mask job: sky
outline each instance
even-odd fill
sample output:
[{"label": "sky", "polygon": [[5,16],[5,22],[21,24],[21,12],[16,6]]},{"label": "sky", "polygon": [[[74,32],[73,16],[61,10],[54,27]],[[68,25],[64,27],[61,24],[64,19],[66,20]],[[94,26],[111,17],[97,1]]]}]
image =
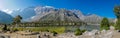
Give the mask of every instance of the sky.
[{"label": "sky", "polygon": [[65,8],[70,10],[71,9],[75,9],[79,10],[84,14],[89,14],[87,13],[96,14],[103,17],[112,18],[116,18],[113,11],[114,6],[120,5],[120,0],[0,0],[0,10],[8,11],[8,15],[10,11],[11,13],[11,10],[14,10],[26,8],[32,6],[52,6],[56,8]]}]

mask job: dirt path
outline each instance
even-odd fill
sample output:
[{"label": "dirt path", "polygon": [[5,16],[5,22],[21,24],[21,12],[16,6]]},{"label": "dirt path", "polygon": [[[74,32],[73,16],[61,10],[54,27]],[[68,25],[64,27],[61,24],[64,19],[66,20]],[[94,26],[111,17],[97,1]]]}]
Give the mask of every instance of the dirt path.
[{"label": "dirt path", "polygon": [[113,37],[111,38],[120,38],[120,32],[114,32]]}]

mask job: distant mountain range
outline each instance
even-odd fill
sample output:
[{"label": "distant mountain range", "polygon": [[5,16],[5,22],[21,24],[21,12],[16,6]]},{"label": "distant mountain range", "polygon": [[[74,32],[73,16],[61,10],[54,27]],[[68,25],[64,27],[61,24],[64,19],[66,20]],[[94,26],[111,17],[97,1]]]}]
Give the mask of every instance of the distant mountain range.
[{"label": "distant mountain range", "polygon": [[11,15],[14,17],[18,15],[22,16],[23,19],[26,19],[31,17],[35,15],[34,7],[29,7],[24,9],[14,10],[12,11]]},{"label": "distant mountain range", "polygon": [[82,14],[83,13],[79,10],[69,10],[62,8],[55,8],[51,6],[38,6],[34,7],[30,7],[23,9],[17,10],[13,10],[11,14],[10,15],[14,17],[18,15],[22,16],[23,17],[23,21],[26,22],[30,22],[43,21],[66,21],[71,22],[72,21],[77,22],[82,21],[88,23],[100,23],[100,21],[101,21],[103,17],[101,17],[95,14],[90,14],[86,15]]}]

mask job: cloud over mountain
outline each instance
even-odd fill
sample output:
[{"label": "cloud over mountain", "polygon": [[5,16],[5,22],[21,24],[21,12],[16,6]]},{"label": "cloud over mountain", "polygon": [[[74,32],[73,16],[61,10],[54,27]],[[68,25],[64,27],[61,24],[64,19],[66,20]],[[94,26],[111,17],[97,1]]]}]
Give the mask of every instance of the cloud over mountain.
[{"label": "cloud over mountain", "polygon": [[3,11],[8,14],[11,14],[13,10],[8,9],[2,10],[0,11]]}]

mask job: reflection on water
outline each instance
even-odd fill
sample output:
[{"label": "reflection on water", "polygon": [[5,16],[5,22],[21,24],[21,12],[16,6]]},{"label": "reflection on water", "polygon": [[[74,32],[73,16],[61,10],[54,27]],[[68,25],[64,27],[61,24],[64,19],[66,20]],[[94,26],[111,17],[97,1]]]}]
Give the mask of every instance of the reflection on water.
[{"label": "reflection on water", "polygon": [[75,26],[77,27],[73,26],[70,26],[66,27],[66,32],[74,32],[77,28],[81,28],[79,29],[84,30],[91,31],[95,29],[98,30],[100,30],[100,26],[98,25],[83,25],[79,26]]}]

